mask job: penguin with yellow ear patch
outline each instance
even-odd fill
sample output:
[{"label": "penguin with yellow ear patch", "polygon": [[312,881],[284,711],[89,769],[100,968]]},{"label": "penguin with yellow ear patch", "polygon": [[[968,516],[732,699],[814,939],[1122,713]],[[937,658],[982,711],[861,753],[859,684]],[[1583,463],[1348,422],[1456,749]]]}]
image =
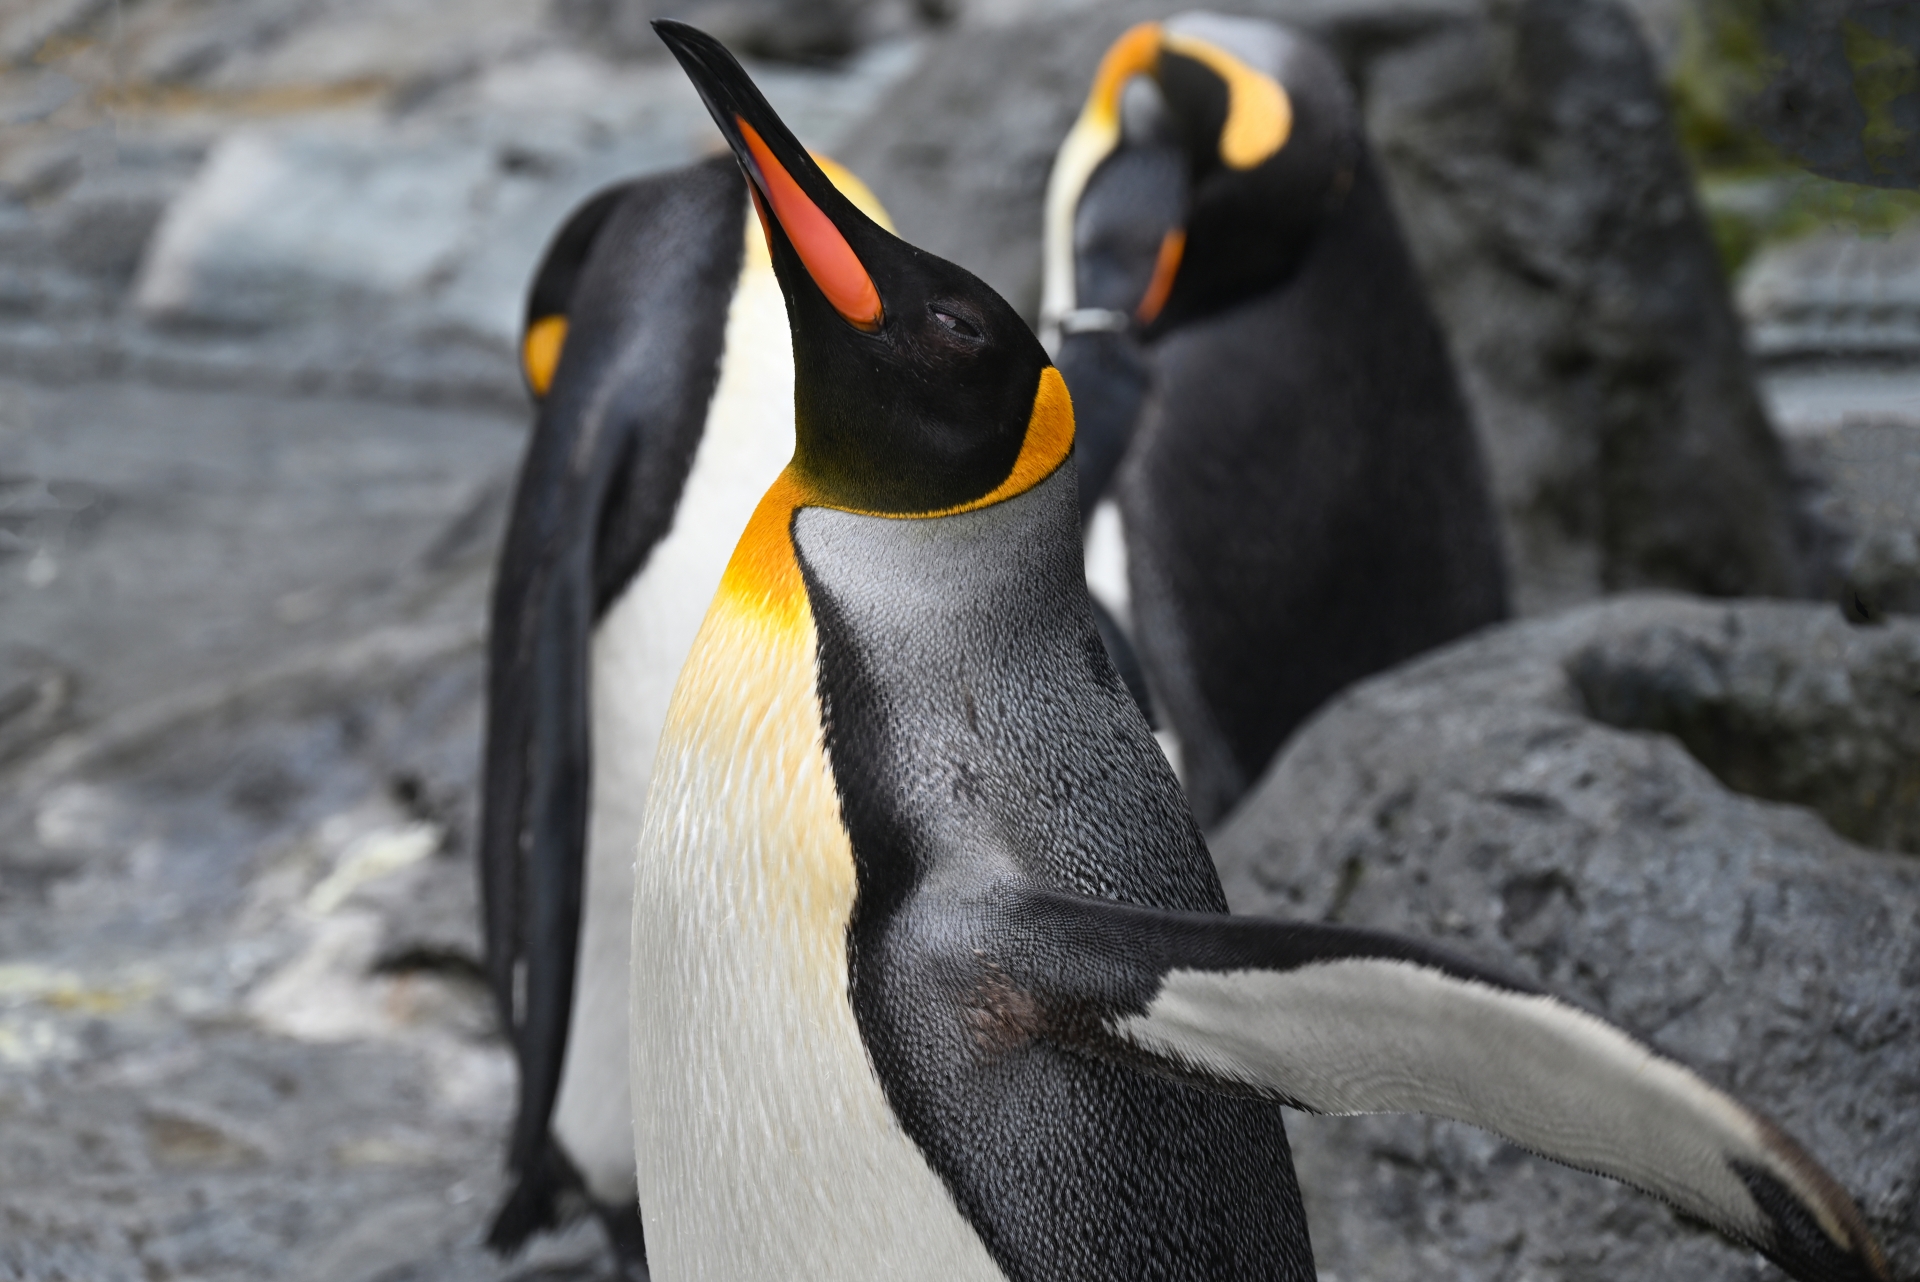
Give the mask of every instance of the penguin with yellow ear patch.
[{"label": "penguin with yellow ear patch", "polygon": [[1499,525],[1476,440],[1446,351],[1340,69],[1320,47],[1267,21],[1193,13],[1133,28],[1108,51],[1078,122],[1059,151],[1048,193],[1044,309],[1060,364],[1082,414],[1082,459],[1093,464],[1088,507],[1112,474],[1127,554],[1126,594],[1135,644],[1161,718],[1178,739],[1188,794],[1202,823],[1211,827],[1259,777],[1289,732],[1343,686],[1504,617],[1508,606]]},{"label": "penguin with yellow ear patch", "polygon": [[[581,205],[556,234],[529,291],[522,371],[538,408],[495,584],[480,858],[490,978],[518,1060],[521,1093],[508,1156],[513,1186],[491,1229],[490,1244],[509,1253],[586,1202],[597,1211],[628,1276],[644,1276],[627,1093],[627,1001],[633,852],[669,695],[741,527],[793,451],[792,366],[783,298],[733,161],[726,157],[609,188]],[[864,188],[837,169],[839,179],[880,218]]]},{"label": "penguin with yellow ear patch", "polygon": [[1308,1281],[1314,1273],[1281,1105],[1338,1113],[1412,1109],[1469,1120],[1552,1157],[1638,1184],[1766,1251],[1804,1279],[1883,1278],[1879,1254],[1846,1193],[1792,1140],[1679,1065],[1575,1007],[1416,941],[1341,927],[1228,916],[1206,848],[1166,762],[1099,642],[1081,571],[1072,410],[1061,377],[1012,308],[968,272],[897,240],[836,192],[722,46],[683,23],[654,24],[690,76],[744,168],[786,300],[793,339],[795,455],[747,522],[673,695],[637,856],[633,917],[632,1092],[640,1201],[657,1279]]}]

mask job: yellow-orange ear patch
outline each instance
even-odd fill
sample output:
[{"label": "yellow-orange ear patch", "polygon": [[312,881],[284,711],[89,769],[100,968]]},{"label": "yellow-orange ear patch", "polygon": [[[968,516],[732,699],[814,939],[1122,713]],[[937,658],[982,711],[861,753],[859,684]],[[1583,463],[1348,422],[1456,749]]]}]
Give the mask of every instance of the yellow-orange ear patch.
[{"label": "yellow-orange ear patch", "polygon": [[1276,153],[1287,142],[1293,121],[1290,99],[1279,82],[1216,46],[1194,37],[1175,34],[1166,37],[1166,48],[1203,63],[1226,83],[1229,101],[1228,114],[1218,142],[1220,160],[1233,169],[1251,169]]},{"label": "yellow-orange ear patch", "polygon": [[1158,22],[1142,22],[1124,32],[1106,52],[1097,70],[1084,110],[1104,121],[1117,123],[1120,97],[1127,80],[1136,75],[1154,71],[1162,44],[1163,28]]},{"label": "yellow-orange ear patch", "polygon": [[883,308],[875,284],[841,232],[780,163],[757,132],[742,117],[734,118],[758,171],[761,186],[772,213],[818,287],[839,315],[855,327],[871,332],[879,327]]},{"label": "yellow-orange ear patch", "polygon": [[561,356],[568,330],[568,321],[564,315],[549,315],[538,319],[529,327],[523,340],[521,354],[523,373],[529,386],[537,397],[544,397],[549,390]]}]

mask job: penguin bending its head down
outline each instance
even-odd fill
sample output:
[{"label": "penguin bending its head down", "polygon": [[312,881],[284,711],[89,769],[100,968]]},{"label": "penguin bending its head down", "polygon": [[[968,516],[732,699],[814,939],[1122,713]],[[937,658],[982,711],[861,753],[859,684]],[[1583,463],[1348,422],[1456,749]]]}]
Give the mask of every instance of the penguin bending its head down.
[{"label": "penguin bending its head down", "polygon": [[[636,1204],[627,1077],[632,861],[657,743],[675,680],[743,524],[793,451],[791,358],[784,302],[733,160],[728,156],[609,188],[586,201],[557,232],[529,289],[522,368],[538,408],[496,580],[491,633],[481,870],[490,980],[521,1071],[519,1105],[508,1154],[513,1186],[491,1229],[490,1245],[509,1252],[586,1201],[597,1211],[628,1274],[643,1276],[644,1249]],[[886,216],[852,177],[834,167],[835,179],[878,219]]]},{"label": "penguin bending its head down", "polygon": [[1048,192],[1043,315],[1082,419],[1083,507],[1094,504],[1112,474],[1124,523],[1132,636],[1159,715],[1178,738],[1187,793],[1203,825],[1213,825],[1258,778],[1290,731],[1345,685],[1506,616],[1506,587],[1498,521],[1463,398],[1340,69],[1319,46],[1266,21],[1192,13],[1130,29],[1106,54],[1080,118],[1059,150]]},{"label": "penguin bending its head down", "polygon": [[1098,641],[1081,571],[1071,407],[1061,377],[1015,312],[973,275],[890,236],[833,189],[722,46],[688,26],[657,22],[745,169],[787,303],[794,349],[796,454],[748,521],[674,693],[637,856],[632,1000],[634,1143],[650,1259],[659,1279],[1311,1279],[1314,1270],[1281,1105],[1338,1113],[1412,1109],[1473,1121],[1546,1155],[1650,1189],[1809,1278],[1882,1278],[1879,1254],[1845,1192],[1791,1139],[1685,1069],[1573,1006],[1415,941],[1350,928],[1228,916],[1206,849],[1167,764]]}]

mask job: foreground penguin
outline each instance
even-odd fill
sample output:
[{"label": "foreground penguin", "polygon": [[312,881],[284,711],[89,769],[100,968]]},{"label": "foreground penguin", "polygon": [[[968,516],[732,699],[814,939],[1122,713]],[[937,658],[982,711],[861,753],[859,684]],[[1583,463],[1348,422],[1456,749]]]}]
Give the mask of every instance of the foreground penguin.
[{"label": "foreground penguin", "polygon": [[1048,193],[1043,311],[1081,418],[1083,503],[1090,507],[1114,472],[1126,539],[1133,638],[1159,713],[1178,739],[1187,791],[1201,824],[1211,826],[1258,778],[1291,730],[1345,685],[1506,616],[1507,600],[1498,522],[1465,404],[1341,72],[1324,50],[1266,21],[1195,13],[1132,28],[1106,54],[1080,118],[1059,151]]},{"label": "foreground penguin", "polygon": [[[742,526],[792,453],[792,367],[784,302],[733,160],[726,157],[610,188],[584,203],[563,225],[535,275],[528,302],[522,368],[538,409],[496,581],[491,640],[481,868],[490,978],[521,1069],[519,1105],[508,1157],[514,1184],[490,1231],[490,1245],[507,1253],[568,1216],[583,1194],[598,1213],[626,1270],[637,1275],[645,1258],[635,1195],[626,1071],[632,858],[660,731],[674,682]],[[839,170],[838,179],[881,219],[865,190]]]},{"label": "foreground penguin", "polygon": [[1413,1109],[1469,1120],[1552,1157],[1650,1189],[1811,1279],[1884,1278],[1880,1255],[1846,1194],[1793,1140],[1679,1066],[1576,1008],[1414,941],[1340,927],[1232,917],[1174,777],[1098,642],[1080,568],[1072,411],[1061,378],[1013,310],[969,273],[894,239],[832,188],[720,44],[680,23],[657,22],[748,174],[786,298],[794,343],[796,454],[748,522],[675,690],[640,842],[634,899],[633,1086],[636,1160],[650,1259],[658,1279],[1311,1279],[1313,1265],[1280,1104],[1333,1113]]}]

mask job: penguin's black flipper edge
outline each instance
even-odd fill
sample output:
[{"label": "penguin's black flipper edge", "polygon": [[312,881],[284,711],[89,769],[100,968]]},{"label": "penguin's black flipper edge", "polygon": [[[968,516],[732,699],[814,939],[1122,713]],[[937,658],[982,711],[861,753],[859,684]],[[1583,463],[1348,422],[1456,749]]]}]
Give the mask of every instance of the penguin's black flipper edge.
[{"label": "penguin's black flipper edge", "polygon": [[973,1010],[1026,1024],[1031,1035],[1210,1089],[1256,1093],[1323,1115],[1418,1112],[1471,1123],[1543,1156],[1649,1191],[1764,1253],[1792,1275],[1810,1282],[1887,1282],[1885,1259],[1853,1202],[1833,1177],[1778,1127],[1628,1034],[1562,1000],[1414,940],[1354,928],[1247,917],[1167,912],[1036,890],[1020,895],[995,925],[1003,945],[982,950],[986,978]]},{"label": "penguin's black flipper edge", "polygon": [[481,848],[490,979],[520,1066],[519,1106],[508,1148],[514,1185],[492,1228],[488,1243],[501,1252],[515,1251],[533,1232],[556,1226],[565,1218],[557,1203],[579,1183],[547,1131],[558,1091],[570,1015],[583,888],[590,750],[586,661],[592,617],[591,581],[583,550],[534,570],[516,592],[505,587],[513,578],[504,571],[496,604],[491,656],[486,799]]}]

